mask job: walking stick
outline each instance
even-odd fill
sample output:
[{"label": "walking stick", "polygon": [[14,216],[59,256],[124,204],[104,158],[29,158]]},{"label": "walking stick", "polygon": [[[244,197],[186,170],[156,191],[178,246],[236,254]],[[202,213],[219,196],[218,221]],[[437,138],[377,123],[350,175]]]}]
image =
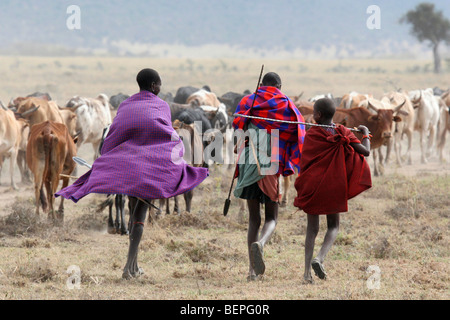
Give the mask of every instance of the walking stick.
[{"label": "walking stick", "polygon": [[[238,164],[236,163],[235,169],[233,174],[232,181],[231,185],[229,190],[228,197],[225,201],[223,213],[224,216],[226,216],[229,210],[229,209],[231,202],[230,198],[232,189],[233,187],[236,174],[238,168]],[[264,67],[264,65],[262,65],[258,81],[254,95],[254,96],[250,110],[250,114],[256,99],[256,96],[258,89],[259,88],[262,76]],[[245,139],[244,142],[245,144]]]}]

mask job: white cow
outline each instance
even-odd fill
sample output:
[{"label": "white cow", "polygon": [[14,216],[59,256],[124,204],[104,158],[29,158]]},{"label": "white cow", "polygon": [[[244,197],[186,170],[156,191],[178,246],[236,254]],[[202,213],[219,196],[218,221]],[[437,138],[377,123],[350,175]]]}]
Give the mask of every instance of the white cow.
[{"label": "white cow", "polygon": [[389,106],[393,109],[405,101],[405,103],[401,110],[405,112],[395,112],[393,116],[399,116],[402,121],[398,122],[393,122],[392,132],[393,138],[388,143],[385,163],[388,163],[391,149],[393,144],[396,157],[396,162],[400,167],[402,163],[401,152],[401,141],[406,134],[407,140],[407,150],[405,154],[406,163],[410,165],[412,164],[411,150],[412,146],[412,138],[414,129],[415,115],[413,106],[408,96],[405,92],[392,92],[385,95],[382,99],[385,108],[389,108]]},{"label": "white cow", "polygon": [[439,159],[442,163],[444,160],[443,151],[446,141],[446,137],[448,132],[450,132],[450,98],[447,105],[445,100],[441,98],[438,98],[439,103],[440,107],[440,116],[438,133],[437,142],[437,146]]},{"label": "white cow", "polygon": [[339,108],[346,109],[350,109],[355,107],[359,107],[361,102],[373,98],[373,94],[361,94],[357,92],[353,91],[348,94],[346,94],[343,96],[339,106]]},{"label": "white cow", "polygon": [[10,158],[10,171],[11,185],[13,189],[18,190],[18,188],[14,180],[14,170],[20,145],[21,139],[21,129],[19,125],[19,121],[16,120],[14,114],[11,110],[7,110],[1,103],[0,108],[0,173],[5,158],[8,157]]},{"label": "white cow", "polygon": [[108,98],[105,94],[101,94],[96,98],[88,98],[77,96],[73,97],[66,105],[66,107],[72,110],[76,115],[76,132],[79,133],[77,147],[78,148],[85,143],[91,143],[94,149],[94,161],[99,155],[99,146],[101,142],[103,130],[107,126],[112,123],[111,111]]},{"label": "white cow", "polygon": [[333,99],[333,95],[330,93],[325,94],[317,95],[307,100],[310,102],[315,102],[320,99],[326,98],[331,99]]},{"label": "white cow", "polygon": [[436,134],[439,118],[439,104],[433,93],[433,89],[429,88],[425,90],[414,90],[409,92],[408,95],[416,112],[415,128],[420,134],[420,145],[422,154],[421,159],[421,163],[427,163],[435,142]]}]

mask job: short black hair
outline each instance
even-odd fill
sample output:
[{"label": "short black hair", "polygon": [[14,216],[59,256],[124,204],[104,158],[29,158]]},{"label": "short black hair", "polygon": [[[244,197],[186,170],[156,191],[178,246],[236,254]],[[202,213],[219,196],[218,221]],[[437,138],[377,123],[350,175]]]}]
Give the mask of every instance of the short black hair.
[{"label": "short black hair", "polygon": [[265,74],[262,80],[262,85],[265,86],[281,87],[281,80],[280,76],[276,73],[272,72],[268,72],[270,73]]},{"label": "short black hair", "polygon": [[139,86],[141,90],[150,90],[151,88],[152,83],[156,83],[161,82],[160,76],[159,76],[158,72],[152,69],[148,68],[141,70],[137,75],[136,79]]},{"label": "short black hair", "polygon": [[332,119],[334,115],[336,110],[336,105],[335,107],[334,101],[328,98],[324,98],[317,100],[314,105],[314,110],[321,113],[322,117],[327,120]]}]

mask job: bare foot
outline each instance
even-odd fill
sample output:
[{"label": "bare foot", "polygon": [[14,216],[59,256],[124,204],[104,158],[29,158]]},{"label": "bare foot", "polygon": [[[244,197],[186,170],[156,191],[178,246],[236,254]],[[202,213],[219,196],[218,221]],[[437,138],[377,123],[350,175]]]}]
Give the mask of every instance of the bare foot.
[{"label": "bare foot", "polygon": [[251,244],[252,266],[255,271],[256,276],[264,274],[265,270],[265,265],[263,257],[263,250],[262,246],[259,242],[255,242]]},{"label": "bare foot", "polygon": [[327,276],[327,275],[323,266],[317,258],[314,258],[312,261],[311,266],[317,276],[321,279],[326,280]]}]

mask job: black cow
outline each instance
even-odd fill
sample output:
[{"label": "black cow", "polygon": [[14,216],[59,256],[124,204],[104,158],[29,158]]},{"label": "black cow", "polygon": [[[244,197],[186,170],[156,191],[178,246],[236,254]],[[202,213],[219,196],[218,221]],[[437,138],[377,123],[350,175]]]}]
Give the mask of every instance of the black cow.
[{"label": "black cow", "polygon": [[130,97],[130,96],[125,94],[119,93],[119,94],[111,96],[109,101],[113,108],[116,109],[120,106],[121,103]]},{"label": "black cow", "polygon": [[436,87],[433,88],[433,94],[436,96],[442,96],[446,91],[447,90],[443,90],[436,86]]},{"label": "black cow", "polygon": [[224,94],[220,97],[218,97],[219,101],[225,104],[226,106],[228,115],[231,116],[236,112],[236,109],[243,97],[252,93],[248,90],[245,90],[242,94],[234,92],[228,92]]},{"label": "black cow", "polygon": [[40,98],[45,100],[50,101],[52,100],[50,95],[47,93],[35,92],[35,93],[28,95],[27,98],[30,97],[35,97]]},{"label": "black cow", "polygon": [[168,92],[169,93],[161,93],[161,91],[158,95],[158,97],[165,101],[165,102],[170,103],[174,101],[174,97],[173,97],[172,93]]},{"label": "black cow", "polygon": [[[185,104],[188,98],[194,93],[200,90],[200,89],[190,86],[183,86],[185,87],[180,87],[177,91],[175,96],[173,100],[173,102],[181,104]],[[201,88],[209,92],[211,92],[211,90],[209,86],[206,85]]]},{"label": "black cow", "polygon": [[173,120],[178,120],[182,122],[187,124],[191,124],[195,122],[201,122],[202,125],[201,132],[204,133],[208,130],[213,128],[212,127],[211,123],[206,114],[201,108],[196,108],[194,109],[185,109],[178,113]]}]

